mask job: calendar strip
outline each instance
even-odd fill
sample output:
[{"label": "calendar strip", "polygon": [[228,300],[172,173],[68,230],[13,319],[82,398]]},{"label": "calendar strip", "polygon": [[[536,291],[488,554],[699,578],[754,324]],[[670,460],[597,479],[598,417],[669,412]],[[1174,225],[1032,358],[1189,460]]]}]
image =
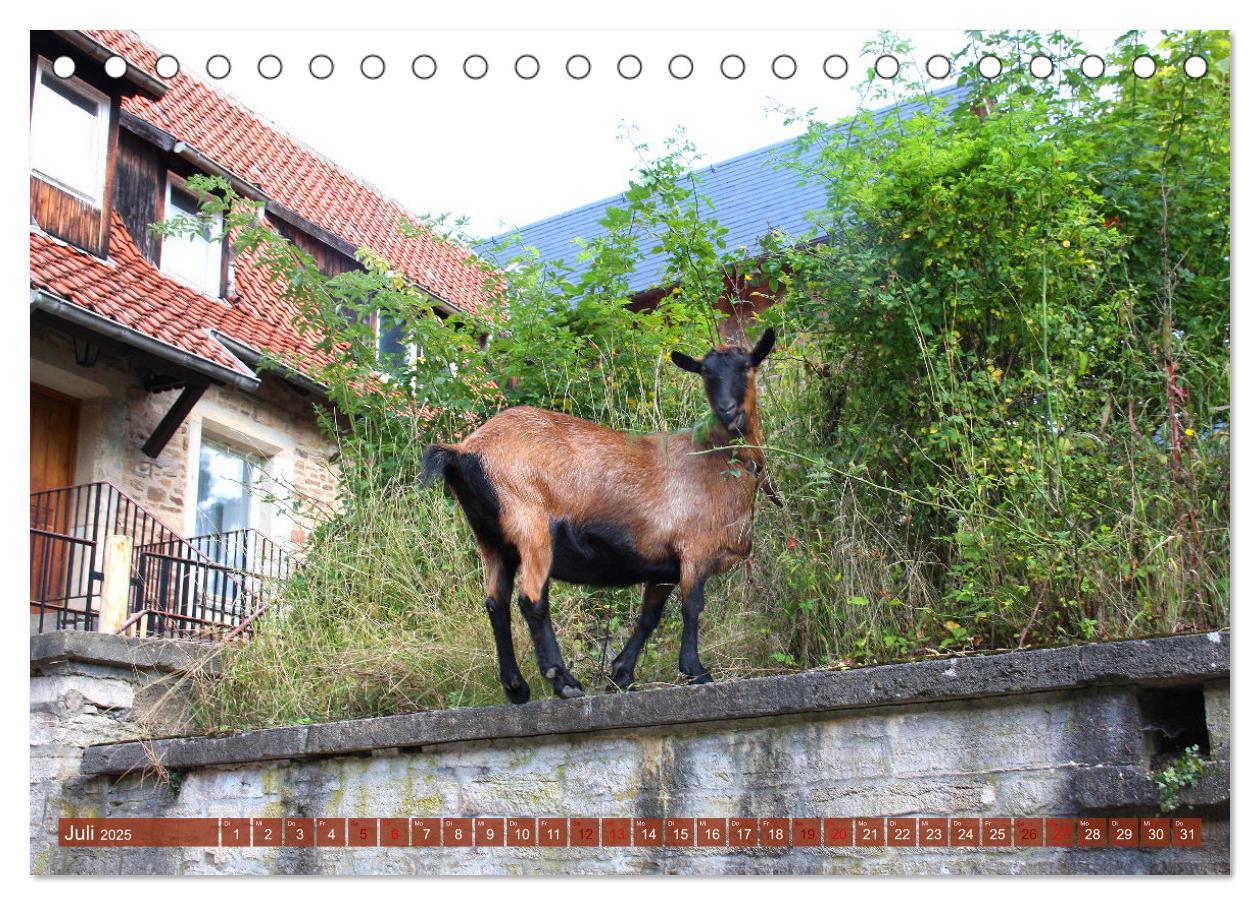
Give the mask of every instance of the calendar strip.
[{"label": "calendar strip", "polygon": [[338,848],[371,847],[488,849],[533,847],[726,848],[1112,848],[1197,848],[1203,845],[1202,818],[1181,817],[979,817],[680,817],[660,818],[592,817],[453,816],[396,818],[60,818],[57,839],[60,847],[235,847]]}]

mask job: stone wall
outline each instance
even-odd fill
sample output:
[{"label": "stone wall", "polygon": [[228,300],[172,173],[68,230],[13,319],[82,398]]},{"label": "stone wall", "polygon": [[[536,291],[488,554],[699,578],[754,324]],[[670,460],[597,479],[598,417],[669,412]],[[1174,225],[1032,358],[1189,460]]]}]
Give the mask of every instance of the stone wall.
[{"label": "stone wall", "polygon": [[321,511],[327,511],[336,499],[337,473],[330,461],[332,446],[317,426],[314,397],[266,374],[259,390],[250,393],[224,386],[209,388],[157,458],[151,460],[140,449],[181,391],[150,393],[143,388],[140,376],[125,359],[104,351],[90,369],[76,365],[70,337],[53,328],[32,327],[32,381],[79,399],[81,408],[75,483],[110,481],[141,504],[169,528],[184,536],[193,533],[194,479],[202,438],[215,440],[252,454],[265,464],[267,492],[302,501],[300,506],[264,503],[259,529],[289,547],[303,543]]},{"label": "stone wall", "polygon": [[[46,636],[33,663],[31,864],[35,873],[271,874],[443,874],[772,873],[873,874],[1222,873],[1229,872],[1229,634],[1223,633],[896,665],[500,707],[437,712],[253,732],[221,738],[173,738],[142,743],[119,740],[134,728],[126,692],[73,663],[120,656],[62,636]],[[442,816],[808,817],[819,816],[1158,816],[1155,785],[1146,776],[1154,761],[1194,738],[1211,758],[1203,782],[1183,794],[1179,815],[1203,818],[1205,845],[1200,849],[859,849],[622,848],[58,849],[52,841],[58,816],[380,817]],[[158,658],[138,645],[124,656],[152,671]],[[167,645],[161,669],[177,669],[186,649]]]}]

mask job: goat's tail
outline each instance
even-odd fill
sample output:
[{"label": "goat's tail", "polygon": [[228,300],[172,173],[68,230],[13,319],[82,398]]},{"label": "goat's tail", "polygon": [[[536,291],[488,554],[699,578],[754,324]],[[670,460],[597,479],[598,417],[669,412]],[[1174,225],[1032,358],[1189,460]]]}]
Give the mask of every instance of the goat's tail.
[{"label": "goat's tail", "polygon": [[421,485],[427,486],[440,477],[446,478],[449,473],[449,469],[458,468],[458,450],[450,446],[439,444],[433,444],[426,449],[422,456],[423,469]]}]

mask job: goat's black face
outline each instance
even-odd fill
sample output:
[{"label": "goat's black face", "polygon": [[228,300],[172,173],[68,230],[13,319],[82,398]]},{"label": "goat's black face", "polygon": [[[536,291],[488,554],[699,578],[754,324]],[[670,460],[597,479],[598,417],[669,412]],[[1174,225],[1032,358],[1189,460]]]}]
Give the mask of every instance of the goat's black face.
[{"label": "goat's black face", "polygon": [[775,337],[774,329],[766,329],[752,351],[726,346],[711,349],[700,361],[678,351],[671,353],[671,360],[680,368],[700,375],[704,378],[706,394],[713,412],[725,428],[734,436],[741,436],[748,429],[754,372],[773,348]]}]

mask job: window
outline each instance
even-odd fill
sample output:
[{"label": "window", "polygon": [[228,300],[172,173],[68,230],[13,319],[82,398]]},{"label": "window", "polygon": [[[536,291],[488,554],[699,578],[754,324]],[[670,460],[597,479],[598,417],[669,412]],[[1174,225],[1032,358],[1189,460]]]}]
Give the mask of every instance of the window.
[{"label": "window", "polygon": [[192,236],[168,236],[163,238],[161,250],[161,270],[208,294],[220,296],[222,281],[222,243],[215,238],[222,230],[222,214],[217,214],[208,218],[201,216],[199,199],[178,177],[168,176],[165,219],[186,218],[198,222],[198,230]]},{"label": "window", "polygon": [[[340,315],[349,325],[370,328],[370,337],[375,346],[377,365],[382,374],[395,375],[405,373],[416,354],[415,346],[407,342],[405,324],[383,311],[360,311],[350,306],[341,306]],[[369,337],[364,336],[365,343]]]},{"label": "window", "polygon": [[109,99],[76,78],[63,79],[53,74],[49,61],[41,59],[38,64],[31,113],[30,154],[32,171],[39,177],[80,197],[98,207],[103,204],[109,124]]},{"label": "window", "polygon": [[197,486],[195,535],[221,534],[254,527],[254,504],[252,489],[256,467],[245,454],[227,446],[202,439]]}]

